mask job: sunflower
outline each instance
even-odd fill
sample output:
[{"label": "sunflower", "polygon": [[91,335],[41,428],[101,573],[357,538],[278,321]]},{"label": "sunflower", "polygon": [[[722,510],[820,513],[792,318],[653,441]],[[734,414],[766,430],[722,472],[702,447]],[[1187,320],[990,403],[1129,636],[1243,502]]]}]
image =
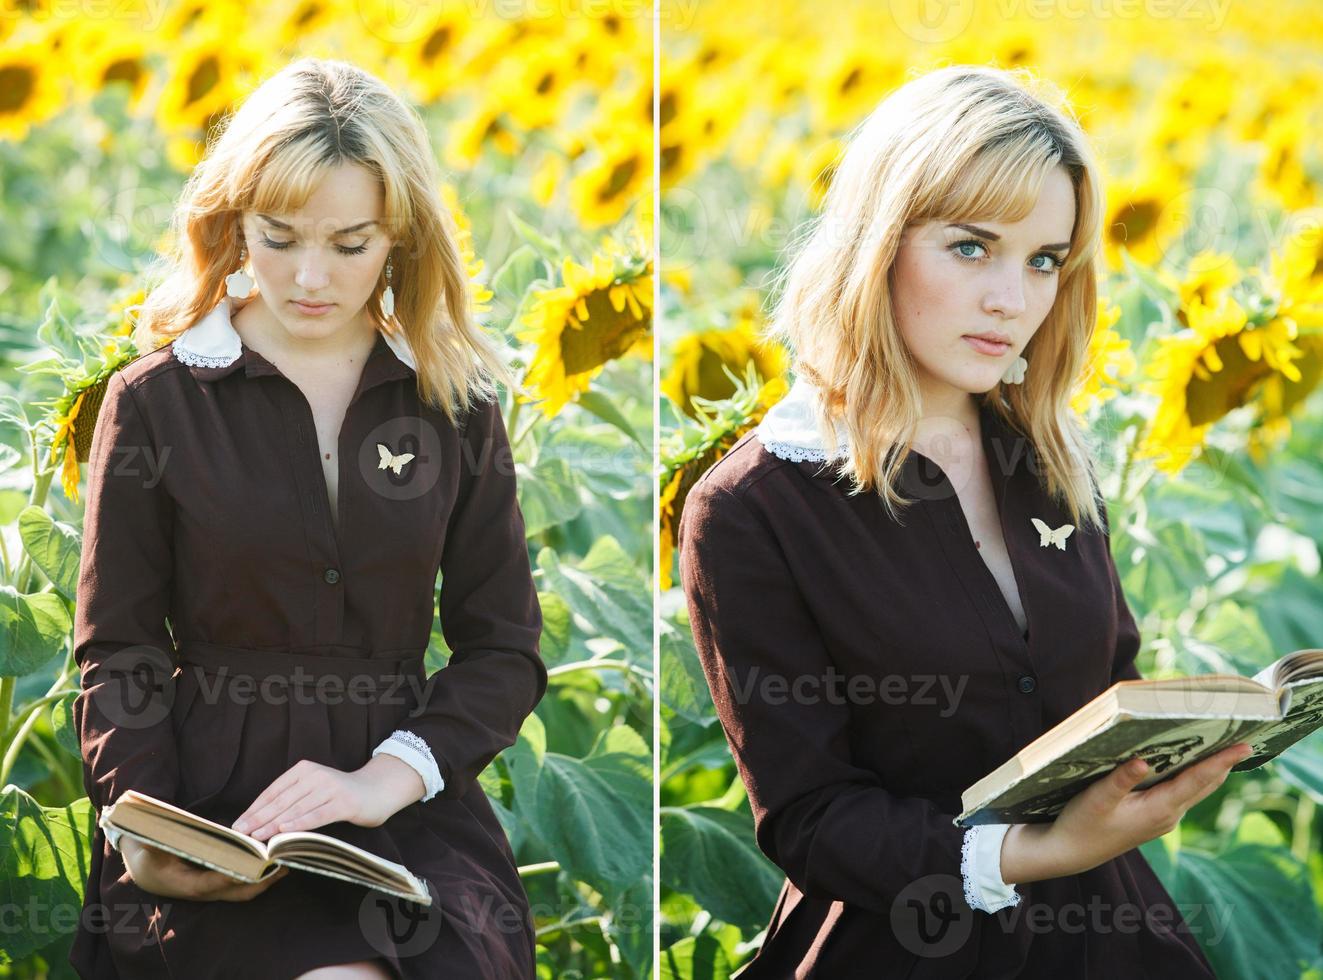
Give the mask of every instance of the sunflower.
[{"label": "sunflower", "polygon": [[1104,251],[1109,268],[1118,269],[1122,268],[1121,251],[1123,247],[1135,261],[1147,265],[1157,265],[1166,246],[1165,236],[1170,230],[1164,227],[1164,209],[1180,194],[1181,184],[1174,170],[1164,167],[1145,168],[1141,170],[1142,176],[1109,180],[1107,187],[1107,202],[1104,223]]},{"label": "sunflower", "polygon": [[1099,305],[1098,322],[1090,340],[1085,369],[1080,379],[1076,393],[1072,397],[1071,406],[1078,414],[1083,415],[1114,397],[1126,378],[1134,372],[1137,363],[1128,343],[1113,327],[1121,315],[1120,306],[1104,302]]},{"label": "sunflower", "polygon": [[489,302],[494,294],[479,278],[485,264],[482,259],[477,258],[473,248],[471,224],[467,216],[460,206],[457,192],[451,183],[443,183],[440,188],[440,196],[455,222],[457,234],[457,244],[470,281],[470,290],[474,313],[488,312],[490,308]]},{"label": "sunflower", "polygon": [[[1196,297],[1186,310],[1187,328],[1162,339],[1149,369],[1148,391],[1160,397],[1157,413],[1138,450],[1141,457],[1158,457],[1157,468],[1169,473],[1178,473],[1199,453],[1209,427],[1231,411],[1245,405],[1262,391],[1264,383],[1278,377],[1297,383],[1304,379],[1296,363],[1306,352],[1294,343],[1299,329],[1290,316],[1258,315],[1252,318],[1234,296],[1224,295],[1216,305],[1206,305]],[[1260,425],[1274,421],[1272,401],[1259,403]]]},{"label": "sunflower", "polygon": [[673,586],[672,568],[676,531],[688,492],[707,469],[713,465],[747,432],[760,422],[769,408],[784,397],[788,389],[784,376],[763,381],[758,377],[755,365],[751,360],[746,366],[742,380],[730,397],[719,401],[698,400],[697,426],[687,425],[669,435],[662,451],[659,503],[659,584],[663,591]]},{"label": "sunflower", "polygon": [[488,83],[491,98],[525,131],[551,127],[562,114],[568,90],[577,77],[561,46],[550,43],[523,44],[523,56],[503,60]]},{"label": "sunflower", "polygon": [[6,43],[0,54],[0,139],[22,140],[26,135],[30,127],[44,122],[58,113],[63,103],[58,82],[59,71],[52,63],[47,45],[38,39],[24,44]]},{"label": "sunflower", "polygon": [[237,41],[241,34],[236,23],[234,36],[229,36],[219,27],[189,40],[178,54],[171,59],[172,71],[162,91],[158,108],[158,122],[167,133],[194,132],[204,127],[212,117],[229,109],[241,95],[240,74],[253,69],[257,63],[256,54]]},{"label": "sunflower", "polygon": [[128,104],[131,110],[140,105],[152,76],[151,69],[147,61],[148,49],[141,35],[131,32],[114,29],[100,22],[80,21],[73,41],[78,55],[69,59],[78,90],[87,93],[96,93],[113,86],[124,86],[128,92]]},{"label": "sunflower", "polygon": [[1243,273],[1233,258],[1229,255],[1212,251],[1204,251],[1193,256],[1188,263],[1185,278],[1179,281],[1165,271],[1159,273],[1159,279],[1170,288],[1179,301],[1177,319],[1184,325],[1188,326],[1187,309],[1197,301],[1206,307],[1217,305],[1228,290],[1243,279]]},{"label": "sunflower", "polygon": [[784,376],[789,358],[784,348],[761,340],[750,318],[730,328],[699,331],[683,335],[673,347],[670,369],[660,388],[679,410],[695,418],[698,413],[693,400],[695,396],[712,401],[729,398],[737,386],[726,371],[740,377],[751,362],[763,382]]},{"label": "sunflower", "polygon": [[570,401],[586,389],[605,364],[629,352],[650,353],[652,320],[652,261],[646,252],[626,249],[608,238],[586,268],[567,256],[562,262],[562,286],[536,291],[531,309],[521,320],[529,328],[517,334],[520,340],[537,344],[524,382],[535,395],[522,401],[540,400],[540,409],[547,418],[553,417]]},{"label": "sunflower", "polygon": [[599,227],[612,224],[620,220],[631,206],[644,196],[651,183],[651,127],[627,121],[626,117],[618,117],[620,125],[594,145],[599,159],[574,177],[570,186],[570,196],[576,214],[587,227]]},{"label": "sunflower", "polygon": [[831,139],[817,144],[808,154],[795,158],[802,164],[797,175],[802,184],[807,188],[808,201],[813,210],[818,210],[821,206],[840,162],[844,147],[843,143],[837,139]]},{"label": "sunflower", "polygon": [[1269,197],[1276,200],[1284,210],[1291,211],[1312,207],[1317,202],[1318,188],[1309,175],[1302,153],[1313,139],[1313,128],[1304,113],[1297,107],[1274,118],[1269,124],[1263,138],[1264,151],[1257,177],[1257,187]]},{"label": "sunflower", "polygon": [[501,107],[488,100],[477,105],[469,115],[458,120],[451,126],[452,137],[446,143],[446,161],[452,169],[469,170],[476,164],[488,145],[495,147],[500,153],[512,157],[518,154],[522,146],[522,139],[509,123]]}]

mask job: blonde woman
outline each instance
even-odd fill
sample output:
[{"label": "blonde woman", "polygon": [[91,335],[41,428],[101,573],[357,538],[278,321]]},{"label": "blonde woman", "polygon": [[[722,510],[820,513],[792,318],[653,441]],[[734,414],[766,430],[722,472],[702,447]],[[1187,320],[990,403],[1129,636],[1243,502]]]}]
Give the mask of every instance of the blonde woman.
[{"label": "blonde woman", "polygon": [[682,511],[680,562],[694,637],[726,737],[749,795],[759,847],[787,874],[760,951],[741,977],[1212,977],[1212,971],[1186,921],[1136,847],[1172,829],[1189,807],[1213,791],[1247,749],[1235,745],[1167,782],[1132,792],[1144,773],[1122,765],[1072,799],[1054,823],[962,829],[953,825],[962,790],[1119,679],[1135,678],[1140,635],[1120,588],[1088,443],[1068,406],[1094,327],[1101,198],[1097,168],[1081,129],[1048,88],[1026,74],[957,65],[914,78],[879,105],[851,136],[820,215],[788,270],[772,331],[794,350],[796,379],[788,395],[695,484]]},{"label": "blonde woman", "polygon": [[[528,904],[506,835],[476,777],[516,733],[545,690],[547,673],[538,651],[541,621],[495,381],[510,381],[498,352],[472,320],[465,269],[421,120],[378,80],[344,62],[305,59],[275,74],[246,99],[191,176],[176,210],[173,251],[140,313],[141,349],[167,341],[111,377],[91,451],[75,638],[83,688],[73,710],[84,754],[86,787],[98,812],[133,788],[265,840],[282,831],[319,829],[407,867],[431,893],[426,907],[324,876],[285,869],[251,886],[98,827],[72,963],[84,978],[533,977],[534,944]],[[441,626],[452,657],[429,677],[424,667],[439,571]]]}]

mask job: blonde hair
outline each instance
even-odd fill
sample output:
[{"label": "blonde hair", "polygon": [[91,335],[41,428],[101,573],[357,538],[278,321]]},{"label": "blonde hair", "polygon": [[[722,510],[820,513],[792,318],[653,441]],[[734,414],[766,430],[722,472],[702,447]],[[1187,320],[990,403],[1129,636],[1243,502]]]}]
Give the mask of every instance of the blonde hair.
[{"label": "blonde hair", "polygon": [[1012,427],[1028,437],[1038,457],[1043,485],[1079,523],[1100,524],[1101,506],[1089,442],[1069,404],[1096,323],[1098,255],[1103,208],[1097,165],[1082,131],[1060,94],[1023,69],[1008,71],[971,65],[936,69],[906,83],[879,104],[850,135],[817,219],[808,226],[802,247],[787,268],[767,333],[794,349],[796,373],[822,389],[819,424],[827,446],[836,446],[833,419],[840,418],[849,432],[851,451],[838,470],[853,481],[852,494],[876,488],[892,518],[911,502],[896,490],[922,413],[916,365],[900,333],[892,301],[891,275],[904,229],[931,220],[1021,220],[1033,209],[1048,173],[1060,164],[1071,175],[1076,201],[1075,227],[1053,307],[1024,351],[1032,365],[1022,385],[997,384],[979,399]]},{"label": "blonde hair", "polygon": [[383,230],[392,240],[392,287],[396,298],[393,324],[382,315],[380,303],[386,280],[381,276],[366,307],[378,328],[396,336],[401,330],[415,357],[419,396],[454,420],[475,399],[490,400],[497,379],[510,386],[513,380],[497,346],[482,332],[473,319],[468,278],[453,219],[440,198],[438,173],[425,129],[418,115],[376,77],[344,61],[304,58],[292,62],[260,85],[224,124],[188,180],[172,216],[172,248],[162,262],[162,281],[145,297],[134,338],[143,351],[178,336],[216,307],[225,297],[224,277],[240,265],[240,218],[247,211],[283,214],[301,209],[328,171],[344,163],[360,164],[380,179],[384,192]]}]

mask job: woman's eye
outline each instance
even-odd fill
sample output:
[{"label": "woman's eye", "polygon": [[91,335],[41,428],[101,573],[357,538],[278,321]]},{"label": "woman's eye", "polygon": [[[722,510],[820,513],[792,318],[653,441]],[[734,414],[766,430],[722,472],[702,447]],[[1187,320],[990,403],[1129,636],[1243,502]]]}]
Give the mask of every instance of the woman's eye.
[{"label": "woman's eye", "polygon": [[1055,256],[1049,253],[1041,253],[1033,258],[1036,259],[1046,259],[1046,264],[1032,267],[1037,271],[1047,274],[1054,274],[1064,263]]},{"label": "woman's eye", "polygon": [[[336,246],[337,251],[346,255],[354,255],[361,254],[367,250],[367,242],[357,246]],[[278,250],[282,250],[290,247],[293,243],[289,241],[276,241],[263,236],[262,241],[265,246]]]},{"label": "woman's eye", "polygon": [[[986,253],[987,249],[983,243],[972,239],[952,243],[949,247],[960,258],[967,261],[977,260],[980,256],[979,251]],[[1050,253],[1040,253],[1031,259],[1031,268],[1038,273],[1045,275],[1054,275],[1060,268],[1065,263]],[[1046,260],[1045,264],[1034,264],[1037,260]]]},{"label": "woman's eye", "polygon": [[973,240],[964,240],[952,244],[951,249],[960,257],[964,259],[973,259],[978,257],[977,253],[970,251],[966,251],[966,249],[986,249],[981,243]]}]

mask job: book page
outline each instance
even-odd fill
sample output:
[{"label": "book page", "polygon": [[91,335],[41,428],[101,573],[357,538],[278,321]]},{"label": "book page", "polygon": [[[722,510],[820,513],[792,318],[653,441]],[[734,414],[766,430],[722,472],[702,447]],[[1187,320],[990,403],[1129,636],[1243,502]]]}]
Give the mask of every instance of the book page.
[{"label": "book page", "polygon": [[1323,678],[1293,682],[1283,689],[1283,698],[1287,703],[1286,714],[1282,720],[1257,730],[1247,739],[1255,750],[1250,757],[1233,767],[1231,771],[1248,771],[1264,764],[1323,725]]}]

